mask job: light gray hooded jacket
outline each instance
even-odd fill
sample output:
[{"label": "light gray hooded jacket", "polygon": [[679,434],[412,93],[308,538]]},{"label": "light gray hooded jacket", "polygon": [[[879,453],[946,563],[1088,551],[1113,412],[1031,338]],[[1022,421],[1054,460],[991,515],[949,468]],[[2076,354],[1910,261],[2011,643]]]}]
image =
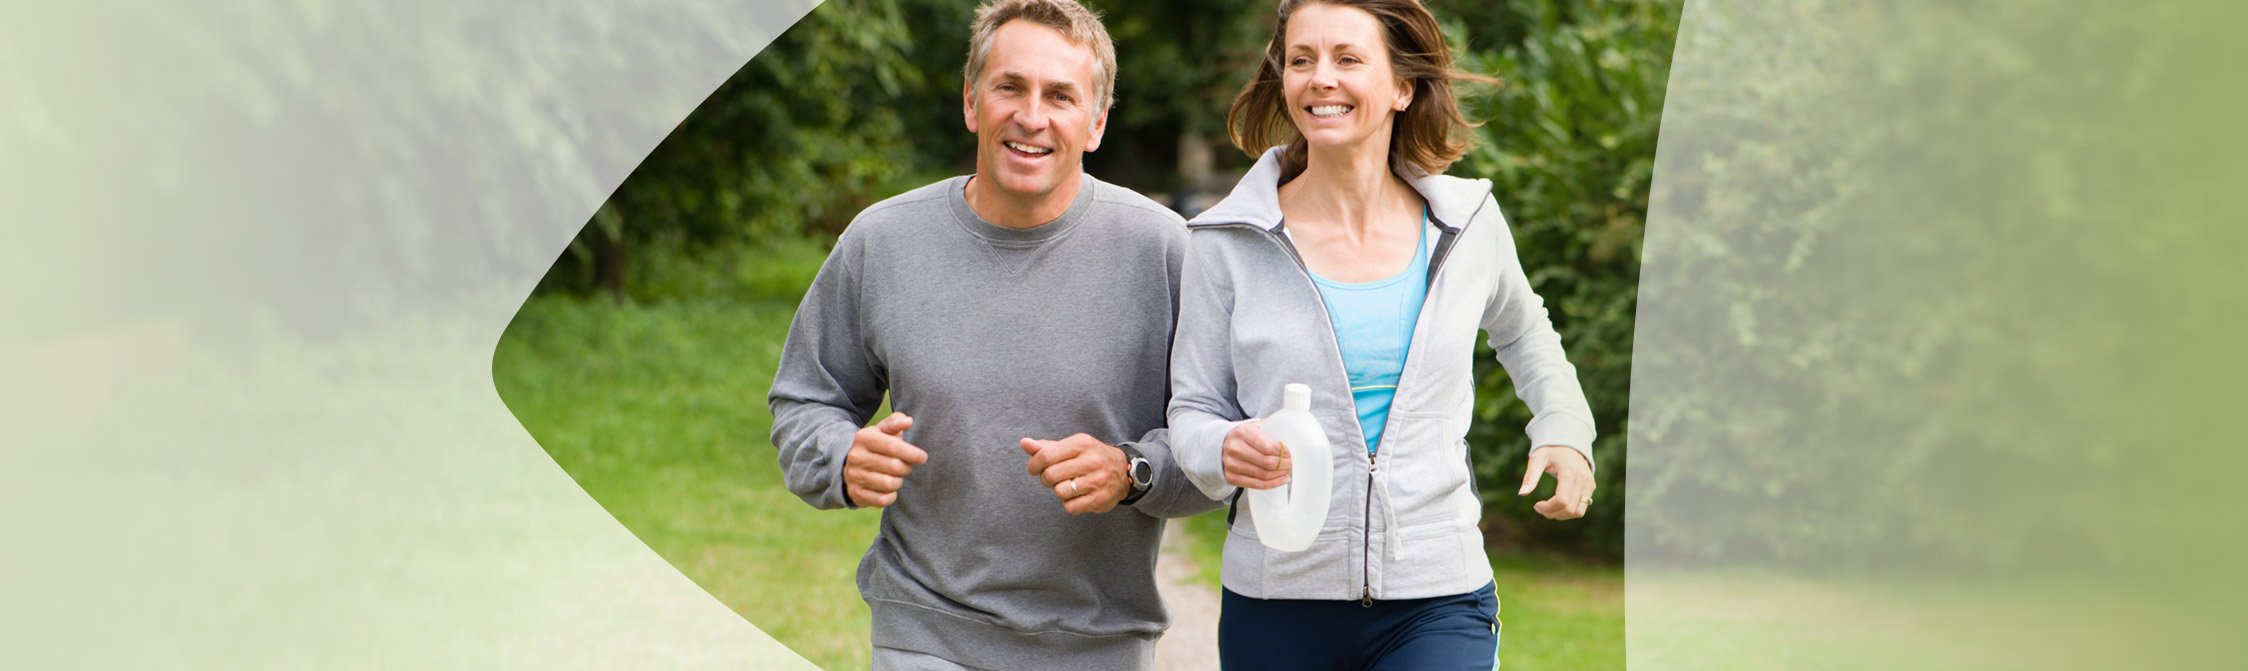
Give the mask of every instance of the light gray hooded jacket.
[{"label": "light gray hooded jacket", "polygon": [[1429,267],[1429,287],[1376,455],[1366,451],[1340,353],[1323,301],[1283,229],[1278,199],[1279,149],[1268,151],[1225,200],[1193,220],[1181,285],[1181,305],[1171,357],[1172,393],[1168,416],[1174,453],[1189,480],[1213,499],[1226,499],[1237,491],[1224,480],[1221,457],[1224,438],[1238,423],[1279,411],[1285,383],[1305,383],[1312,389],[1312,411],[1333,443],[1334,492],[1327,519],[1309,550],[1285,553],[1267,548],[1255,538],[1254,507],[1243,497],[1224,548],[1223,586],[1246,597],[1271,599],[1388,600],[1466,594],[1493,580],[1478,524],[1481,506],[1473,487],[1465,440],[1473,407],[1475,334],[1483,330],[1534,418],[1526,430],[1532,444],[1571,446],[1590,459],[1595,430],[1590,409],[1539,297],[1531,289],[1488,181],[1430,175],[1413,181],[1440,232]]}]

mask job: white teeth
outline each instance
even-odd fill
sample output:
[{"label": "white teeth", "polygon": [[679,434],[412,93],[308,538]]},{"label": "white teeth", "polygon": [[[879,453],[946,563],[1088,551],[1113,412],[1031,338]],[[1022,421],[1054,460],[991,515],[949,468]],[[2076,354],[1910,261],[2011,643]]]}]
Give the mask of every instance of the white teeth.
[{"label": "white teeth", "polygon": [[1007,146],[1021,152],[1037,155],[1042,155],[1053,151],[1048,148],[1041,148],[1010,141],[1002,143]]},{"label": "white teeth", "polygon": [[1347,105],[1322,105],[1310,107],[1310,111],[1312,115],[1322,117],[1336,116],[1347,113],[1354,108]]}]

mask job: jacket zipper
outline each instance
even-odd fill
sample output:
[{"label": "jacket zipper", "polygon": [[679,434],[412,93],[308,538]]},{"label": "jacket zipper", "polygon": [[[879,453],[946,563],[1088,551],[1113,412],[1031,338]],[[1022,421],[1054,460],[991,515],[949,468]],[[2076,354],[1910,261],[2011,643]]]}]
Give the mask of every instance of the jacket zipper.
[{"label": "jacket zipper", "polygon": [[[1361,607],[1370,608],[1374,601],[1371,589],[1371,531],[1372,523],[1371,504],[1376,485],[1377,455],[1370,449],[1367,453],[1368,465],[1368,478],[1363,522],[1362,551],[1362,588]],[[1282,248],[1296,264],[1307,283],[1311,283],[1308,267],[1289,239],[1283,235],[1250,222],[1231,222],[1220,224],[1203,224],[1195,227],[1212,226],[1242,226],[1258,230]],[[1433,251],[1426,283],[1432,289],[1438,272],[1459,236],[1457,231],[1439,226],[1441,233],[1437,248]],[[1323,319],[1329,323],[1332,332],[1332,315],[1327,314],[1323,300],[1318,303]],[[1462,222],[1456,229],[1463,232],[1467,222]],[[1339,340],[1336,344],[1339,357],[1340,345]],[[1317,286],[1313,283],[1312,288],[1316,294]],[[1388,533],[1398,533],[1394,528]]]},{"label": "jacket zipper", "polygon": [[[1368,461],[1368,478],[1362,528],[1362,607],[1369,608],[1374,604],[1371,589],[1371,529],[1372,523],[1371,506],[1376,484],[1377,454],[1370,448],[1366,453]],[[1269,230],[1259,229],[1281,246],[1297,264],[1305,279],[1316,295],[1318,290],[1309,273],[1308,266],[1301,258],[1300,253],[1288,238]],[[1327,313],[1322,299],[1319,305],[1324,319],[1329,322],[1331,338],[1333,329],[1332,315]],[[1335,345],[1339,358],[1340,346],[1339,339]]]},{"label": "jacket zipper", "polygon": [[[1371,504],[1376,483],[1375,474],[1378,454],[1370,451],[1368,455],[1369,463],[1369,472],[1365,513],[1366,534],[1362,546],[1362,592],[1361,607],[1370,608],[1373,604],[1370,579],[1371,551],[1370,553]],[[1389,533],[1396,533],[1393,528]]]}]

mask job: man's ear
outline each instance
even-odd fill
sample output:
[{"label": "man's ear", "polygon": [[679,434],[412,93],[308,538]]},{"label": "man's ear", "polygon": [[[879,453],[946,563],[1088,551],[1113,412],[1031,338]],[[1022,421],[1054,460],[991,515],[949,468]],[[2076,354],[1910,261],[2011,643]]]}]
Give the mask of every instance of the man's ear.
[{"label": "man's ear", "polygon": [[971,133],[979,133],[974,97],[971,83],[964,82],[962,89],[963,103],[963,116],[967,130]]},{"label": "man's ear", "polygon": [[1105,108],[1093,120],[1089,139],[1084,151],[1088,153],[1095,151],[1099,148],[1105,131],[1106,120],[1109,114]]}]

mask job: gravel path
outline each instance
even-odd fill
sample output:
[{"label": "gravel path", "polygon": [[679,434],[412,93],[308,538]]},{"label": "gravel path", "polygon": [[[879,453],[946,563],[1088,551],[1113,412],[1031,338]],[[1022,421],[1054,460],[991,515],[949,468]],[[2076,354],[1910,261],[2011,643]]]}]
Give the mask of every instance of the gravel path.
[{"label": "gravel path", "polygon": [[1220,607],[1220,596],[1217,588],[1196,583],[1194,576],[1196,567],[1186,554],[1182,522],[1172,521],[1166,525],[1157,570],[1159,590],[1171,618],[1170,626],[1158,643],[1156,668],[1163,671],[1197,671],[1218,669],[1216,631]]}]

